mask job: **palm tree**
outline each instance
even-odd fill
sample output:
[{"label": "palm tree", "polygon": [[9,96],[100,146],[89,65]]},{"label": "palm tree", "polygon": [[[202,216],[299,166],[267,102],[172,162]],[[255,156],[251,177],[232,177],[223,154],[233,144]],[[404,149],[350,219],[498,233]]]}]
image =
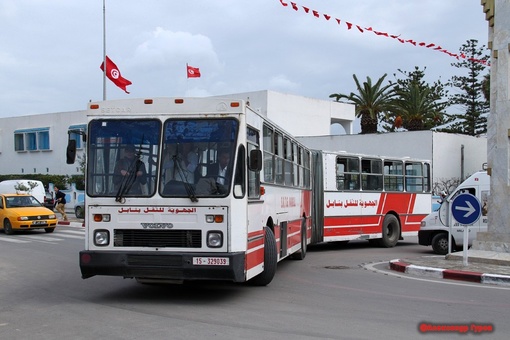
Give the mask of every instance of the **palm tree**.
[{"label": "palm tree", "polygon": [[392,102],[394,94],[394,84],[389,84],[382,87],[382,84],[387,74],[384,74],[373,86],[371,78],[367,76],[367,80],[361,86],[355,74],[353,76],[357,89],[358,94],[352,92],[348,95],[344,94],[331,94],[329,97],[339,101],[343,98],[356,105],[355,111],[356,117],[361,118],[361,134],[372,133],[376,133],[380,114],[389,110],[393,107]]},{"label": "palm tree", "polygon": [[441,103],[436,102],[431,95],[431,89],[426,87],[421,88],[418,84],[414,83],[403,89],[396,91],[397,96],[394,100],[394,106],[392,114],[396,117],[395,122],[400,121],[403,127],[410,131],[423,130],[428,130],[443,123],[443,114],[441,111]]}]

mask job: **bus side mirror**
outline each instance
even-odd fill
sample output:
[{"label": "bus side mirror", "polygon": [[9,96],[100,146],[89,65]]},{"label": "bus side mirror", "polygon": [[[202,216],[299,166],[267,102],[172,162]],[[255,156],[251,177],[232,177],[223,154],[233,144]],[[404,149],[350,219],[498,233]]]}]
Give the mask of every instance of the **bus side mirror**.
[{"label": "bus side mirror", "polygon": [[69,139],[68,142],[66,153],[66,163],[69,164],[73,164],[75,163],[76,155],[76,140],[72,139]]},{"label": "bus side mirror", "polygon": [[249,160],[249,170],[257,172],[261,170],[262,168],[262,154],[261,150],[257,149],[255,149],[250,151]]}]

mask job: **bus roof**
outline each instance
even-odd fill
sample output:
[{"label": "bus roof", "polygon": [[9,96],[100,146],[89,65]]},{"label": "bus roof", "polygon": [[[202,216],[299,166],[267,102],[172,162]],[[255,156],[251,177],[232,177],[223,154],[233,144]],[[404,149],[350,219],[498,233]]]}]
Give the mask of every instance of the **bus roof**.
[{"label": "bus roof", "polygon": [[157,98],[140,98],[111,100],[88,103],[88,116],[124,116],[127,114],[146,114],[151,115],[159,113],[204,113],[215,114],[240,113],[244,112],[246,106],[244,100],[239,100],[215,98],[186,98],[182,97],[176,98],[159,97]]}]

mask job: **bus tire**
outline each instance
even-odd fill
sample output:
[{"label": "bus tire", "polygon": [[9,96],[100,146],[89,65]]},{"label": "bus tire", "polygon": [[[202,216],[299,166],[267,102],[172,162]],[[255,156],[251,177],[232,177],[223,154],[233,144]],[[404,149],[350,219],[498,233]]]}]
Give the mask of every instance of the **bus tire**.
[{"label": "bus tire", "polygon": [[387,248],[394,247],[397,243],[400,237],[400,225],[398,220],[393,214],[387,214],[384,219],[382,229],[382,237],[380,241],[381,246]]},{"label": "bus tire", "polygon": [[302,260],[306,257],[307,247],[306,223],[304,219],[303,218],[301,230],[301,249],[295,253],[291,254],[291,258],[297,260]]},{"label": "bus tire", "polygon": [[[432,239],[431,243],[434,253],[441,255],[446,255],[448,252],[448,234],[446,233],[437,233]],[[456,249],[453,246],[452,249]]]},{"label": "bus tire", "polygon": [[251,280],[251,283],[256,286],[265,286],[269,284],[275,276],[277,265],[277,249],[276,240],[273,232],[270,228],[266,226],[265,229],[264,252],[264,268],[263,272],[258,275]]}]

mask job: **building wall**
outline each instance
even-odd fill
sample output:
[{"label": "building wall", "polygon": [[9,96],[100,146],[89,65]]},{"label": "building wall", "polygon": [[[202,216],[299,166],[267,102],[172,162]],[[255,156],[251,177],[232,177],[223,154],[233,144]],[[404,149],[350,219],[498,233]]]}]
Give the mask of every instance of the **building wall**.
[{"label": "building wall", "polygon": [[432,179],[447,178],[464,178],[481,169],[483,163],[487,162],[487,138],[476,137],[428,131],[416,131],[412,132],[401,132],[378,134],[322,136],[299,137],[300,141],[311,148],[332,151],[341,151],[390,157],[407,157],[428,160],[432,161]]},{"label": "building wall", "polygon": [[[3,174],[38,174],[71,175],[80,174],[79,164],[70,165],[66,164],[66,151],[68,136],[68,130],[70,126],[77,125],[86,124],[86,111],[78,111],[42,114],[16,117],[0,118],[0,172]],[[20,130],[40,129],[41,128],[49,128],[49,150],[15,151],[15,131]],[[79,150],[77,154],[81,155],[84,150]]]},{"label": "building wall", "polygon": [[338,123],[342,125],[347,134],[351,134],[353,130],[353,123],[355,119],[355,106],[351,104],[340,103],[329,100],[322,100],[272,91],[257,91],[219,96],[223,98],[232,98],[244,100],[249,102],[251,107],[277,124],[285,128],[285,130],[294,135],[303,136],[307,136],[330,135],[331,124]]}]

